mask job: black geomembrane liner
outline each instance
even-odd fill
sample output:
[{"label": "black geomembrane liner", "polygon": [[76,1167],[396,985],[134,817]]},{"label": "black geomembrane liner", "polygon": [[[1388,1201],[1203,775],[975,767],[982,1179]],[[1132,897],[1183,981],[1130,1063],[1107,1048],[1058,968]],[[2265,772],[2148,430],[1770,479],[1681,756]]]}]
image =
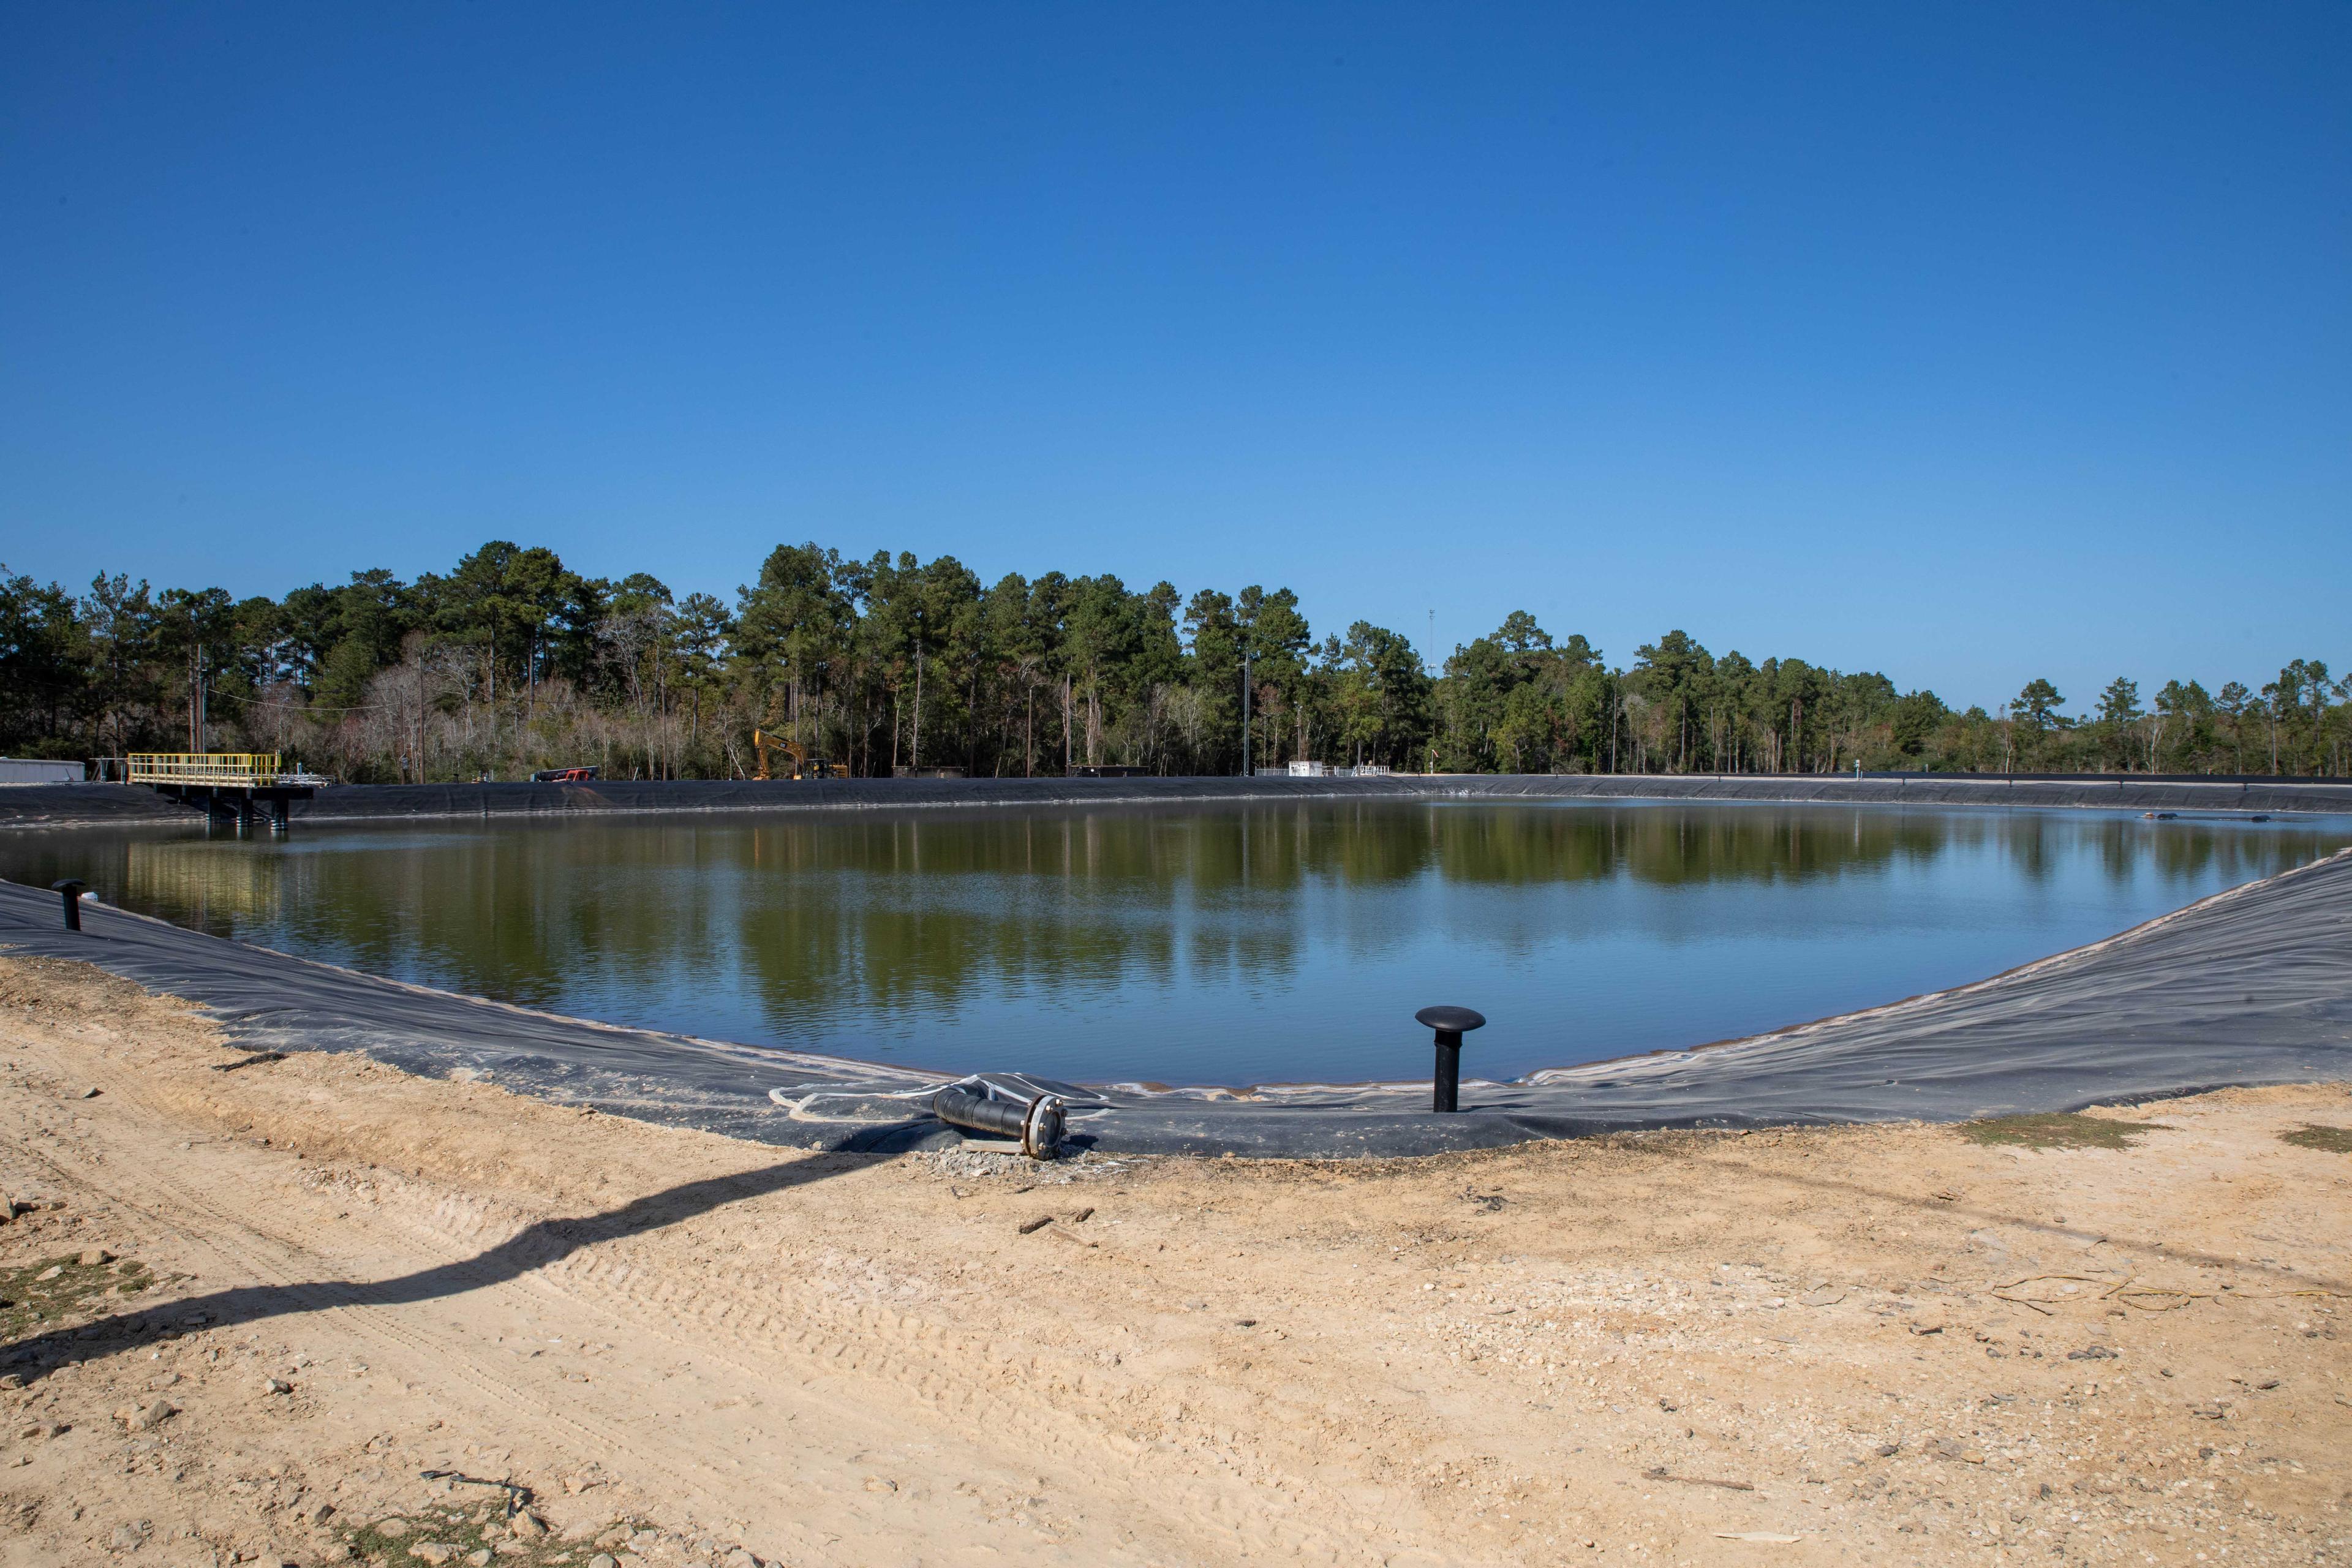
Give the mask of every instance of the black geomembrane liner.
[{"label": "black geomembrane liner", "polygon": [[[1537,1072],[1516,1083],[1464,1082],[1458,1115],[1431,1113],[1426,1082],[1172,1090],[1073,1086],[1006,1070],[984,1075],[1006,1089],[1068,1096],[1071,1141],[1108,1152],[1194,1152],[1281,1157],[1396,1156],[1643,1128],[1961,1120],[2156,1098],[2225,1086],[2352,1079],[2352,850],[2213,897],[2105,941],[1958,989],[1728,1044]],[[208,1009],[237,1051],[352,1050],[431,1077],[465,1070],[520,1093],[782,1145],[880,1151],[951,1145],[960,1136],[929,1115],[929,1098],[953,1077],[815,1054],[606,1026],[406,984],[209,936],[101,905],[86,904],[82,933],[64,931],[56,893],[0,883],[0,951],[75,959]]]}]

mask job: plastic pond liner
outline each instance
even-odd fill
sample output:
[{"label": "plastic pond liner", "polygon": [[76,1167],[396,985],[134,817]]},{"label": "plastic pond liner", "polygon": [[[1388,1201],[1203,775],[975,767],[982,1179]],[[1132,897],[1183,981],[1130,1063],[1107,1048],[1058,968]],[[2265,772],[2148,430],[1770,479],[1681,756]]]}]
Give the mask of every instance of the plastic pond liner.
[{"label": "plastic pond liner", "polygon": [[[1908,773],[1759,775],[1469,775],[1403,773],[1365,777],[868,778],[831,781],[625,781],[405,784],[327,787],[290,806],[295,825],[443,818],[490,820],[616,814],[668,815],[788,810],[826,812],[1195,803],[1242,800],[1691,800],[2246,813],[2338,812],[2352,808],[2352,780],[2181,778],[2167,775],[2014,775]],[[130,784],[60,784],[0,788],[0,828],[188,822],[202,813]]]},{"label": "plastic pond liner", "polygon": [[65,931],[56,892],[0,883],[0,952],[78,960],[207,1009],[241,1051],[354,1051],[425,1076],[466,1075],[535,1097],[779,1145],[877,1152],[951,1146],[963,1137],[930,1114],[930,1098],[949,1083],[982,1081],[1022,1099],[1049,1091],[1067,1100],[1067,1145],[1110,1153],[1193,1153],[1280,1157],[1398,1156],[1639,1129],[1975,1120],[2159,1098],[2227,1086],[2352,1079],[2352,850],[2208,898],[2121,934],[1971,984],[1733,1042],[1532,1073],[1512,1083],[1464,1079],[1458,1114],[1432,1113],[1428,1081],[1155,1090],[1061,1083],[1008,1069],[967,1078],[595,1023],[407,984],[213,937],[85,900],[79,933]]}]

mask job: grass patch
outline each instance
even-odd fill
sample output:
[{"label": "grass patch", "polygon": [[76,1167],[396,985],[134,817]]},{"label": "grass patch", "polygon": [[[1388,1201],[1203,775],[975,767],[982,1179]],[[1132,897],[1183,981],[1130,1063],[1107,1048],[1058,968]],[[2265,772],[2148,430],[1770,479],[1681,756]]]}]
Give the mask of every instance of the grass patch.
[{"label": "grass patch", "polygon": [[622,1552],[637,1521],[625,1519],[599,1534],[596,1543],[565,1540],[554,1534],[516,1531],[501,1500],[461,1508],[442,1506],[381,1519],[340,1531],[357,1561],[411,1568],[421,1563],[446,1563],[461,1568],[475,1555],[488,1552],[502,1568],[551,1568],[583,1564],[598,1552]]},{"label": "grass patch", "polygon": [[2054,1150],[2095,1148],[2125,1149],[2131,1147],[2149,1130],[2167,1130],[2165,1124],[2119,1121],[2070,1113],[2039,1113],[1963,1122],[1958,1131],[1971,1142],[1989,1146]]},{"label": "grass patch", "polygon": [[2327,1152],[2352,1154],[2352,1129],[2314,1124],[2307,1124],[2297,1130],[2281,1134],[2281,1140],[2289,1144]]},{"label": "grass patch", "polygon": [[131,1258],[84,1266],[77,1254],[47,1258],[15,1268],[0,1270],[0,1343],[11,1343],[102,1315],[111,1300],[137,1296],[156,1282],[147,1267]]}]

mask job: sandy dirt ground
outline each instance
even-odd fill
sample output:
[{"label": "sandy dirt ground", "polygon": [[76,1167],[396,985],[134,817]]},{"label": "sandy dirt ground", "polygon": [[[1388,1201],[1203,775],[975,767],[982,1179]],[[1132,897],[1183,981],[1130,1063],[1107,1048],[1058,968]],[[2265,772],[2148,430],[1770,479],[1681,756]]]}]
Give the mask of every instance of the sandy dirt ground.
[{"label": "sandy dirt ground", "polygon": [[2126,1148],[1991,1148],[1938,1126],[1633,1136],[1388,1163],[811,1156],[631,1122],[328,1055],[249,1062],[191,1010],[74,963],[0,958],[0,1173],[14,1215],[0,1229],[0,1563],[859,1564],[1587,1563],[2352,1562],[2352,1155],[2284,1136],[2352,1121],[2344,1087],[2224,1092],[2094,1117],[2159,1124]]}]

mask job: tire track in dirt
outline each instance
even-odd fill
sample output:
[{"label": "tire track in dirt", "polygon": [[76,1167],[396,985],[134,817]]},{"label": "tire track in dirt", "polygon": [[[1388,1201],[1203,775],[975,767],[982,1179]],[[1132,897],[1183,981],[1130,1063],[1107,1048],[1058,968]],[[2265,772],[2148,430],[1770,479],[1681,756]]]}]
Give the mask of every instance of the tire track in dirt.
[{"label": "tire track in dirt", "polygon": [[[796,1394],[808,1399],[820,1381],[856,1379],[855,1392],[827,1398],[827,1405],[868,1406],[883,1390],[926,1408],[934,1424],[982,1423],[992,1437],[1017,1440],[999,1462],[1014,1473],[1050,1455],[1066,1472],[1129,1477],[1131,1509],[1160,1516],[1172,1541],[1195,1535],[1202,1522],[1213,1522],[1232,1548],[1251,1554],[1358,1561],[1379,1554],[1375,1544],[1297,1525],[1280,1516],[1304,1506],[1324,1489],[1264,1458],[1197,1439],[1139,1439],[1131,1428],[1160,1424],[1141,1405],[1165,1402],[1167,1393],[1114,1382],[1067,1361],[875,1303],[843,1307],[789,1272],[751,1288],[707,1275],[690,1278],[662,1274],[626,1237],[577,1251],[564,1251],[521,1276],[557,1295],[628,1317],[643,1332],[709,1357],[722,1340],[740,1352],[727,1361],[741,1376],[773,1376],[779,1357],[799,1364]],[[406,1209],[417,1228],[444,1241],[490,1248],[511,1244],[546,1218],[493,1200],[451,1195]],[[1211,1466],[1220,1480],[1206,1485],[1184,1470],[1187,1466]],[[676,1331],[687,1320],[701,1331],[690,1339]],[[1122,1261],[1105,1252],[1104,1267]]]},{"label": "tire track in dirt", "polygon": [[[698,1513],[740,1515],[743,1476],[718,1476],[708,1455],[683,1465],[585,1411],[593,1401],[572,1390],[561,1407],[485,1364],[477,1340],[364,1300],[365,1283],[341,1283],[362,1233],[384,1228],[426,1245],[454,1293],[481,1293],[475,1315],[498,1311],[498,1296],[558,1302],[576,1319],[572,1333],[656,1339],[701,1363],[720,1361],[732,1384],[758,1388],[798,1422],[824,1428],[835,1452],[882,1448],[906,1427],[877,1397],[918,1405],[933,1431],[985,1431],[986,1443],[960,1443],[962,1471],[1000,1476],[1009,1494],[1041,1467],[1116,1483],[1088,1511],[1116,1521],[1120,1542],[1096,1541],[1094,1561],[1123,1561],[1139,1536],[1153,1559],[1186,1560],[1210,1537],[1225,1553],[1252,1558],[1362,1559],[1378,1549],[1284,1520],[1309,1485],[1206,1443],[1142,1439],[1130,1432],[1143,1392],[1111,1388],[1085,1371],[881,1306],[842,1308],[804,1285],[755,1289],[662,1273],[625,1237],[548,1258],[479,1261],[543,1220],[506,1204],[436,1192],[409,1178],[370,1173],[382,1195],[371,1226],[314,1222],[300,1200],[272,1207],[268,1224],[237,1217],[204,1190],[214,1182],[251,1178],[216,1166],[271,1157],[223,1138],[178,1177],[106,1156],[103,1117],[77,1129],[83,1170],[55,1169],[60,1182],[94,1190],[151,1226],[216,1258],[215,1278],[247,1275],[373,1344],[376,1359],[407,1363],[408,1378],[461,1384],[478,1420],[508,1419],[518,1409],[560,1435],[562,1447],[630,1471],[636,1485],[697,1500]],[[848,1475],[832,1488],[803,1471],[776,1481],[772,1468],[751,1484],[853,1536],[814,1526],[791,1543],[803,1560],[869,1561],[874,1551],[919,1550],[930,1531],[902,1532],[870,1516]],[[117,1104],[161,1114],[142,1079],[92,1060],[79,1068]],[[648,1384],[616,1390],[634,1404],[660,1393]]]},{"label": "tire track in dirt", "polygon": [[[496,1401],[521,1406],[566,1432],[586,1453],[614,1452],[667,1471],[655,1456],[639,1452],[618,1430],[577,1420],[461,1354],[450,1336],[411,1327],[398,1316],[364,1300],[365,1283],[334,1278],[348,1267],[323,1241],[324,1226],[304,1220],[294,1205],[278,1208],[278,1225],[268,1227],[235,1216],[196,1186],[131,1161],[110,1161],[78,1173],[57,1167],[60,1180],[98,1192],[119,1208],[134,1212],[158,1229],[195,1244],[215,1256],[227,1275],[246,1274],[299,1303],[303,1311],[329,1316],[391,1351],[404,1353],[420,1373],[426,1363],[444,1375],[457,1375],[489,1408]],[[99,1087],[120,1099],[136,1099],[135,1089],[119,1075],[105,1075]]]},{"label": "tire track in dirt", "polygon": [[[558,1435],[554,1442],[579,1461],[622,1469],[635,1490],[695,1500],[712,1515],[734,1512],[721,1481],[672,1463],[665,1454],[634,1439],[622,1425],[588,1416],[576,1393],[559,1406],[483,1364],[478,1337],[433,1328],[421,1302],[410,1312],[389,1310],[363,1300],[367,1282],[337,1278],[352,1271],[349,1250],[328,1245],[329,1227],[303,1218],[299,1203],[277,1205],[272,1227],[234,1217],[195,1184],[103,1155],[104,1122],[85,1120],[76,1167],[36,1154],[59,1187],[92,1193],[155,1232],[215,1260],[205,1279],[247,1279],[286,1296],[331,1331],[337,1328],[371,1346],[371,1358],[384,1361],[410,1388],[431,1385],[437,1399],[456,1392],[472,1409],[475,1427],[495,1431],[520,1412]],[[93,1062],[83,1066],[83,1078],[119,1105],[146,1106],[140,1082]],[[487,1296],[510,1289],[510,1281],[458,1259],[436,1259],[425,1267],[450,1269],[453,1286]],[[821,1534],[804,1534],[792,1544],[803,1560],[864,1561],[863,1555],[839,1559]],[[877,1547],[904,1547],[902,1540],[863,1542]],[[224,1179],[250,1181],[247,1173],[226,1172]],[[362,1227],[349,1226],[336,1238],[347,1241]],[[640,1386],[633,1394],[648,1398],[657,1391]],[[597,1325],[609,1333],[615,1328],[609,1317]],[[495,1311],[484,1301],[473,1312]],[[426,1300],[446,1303],[447,1292]]]}]

